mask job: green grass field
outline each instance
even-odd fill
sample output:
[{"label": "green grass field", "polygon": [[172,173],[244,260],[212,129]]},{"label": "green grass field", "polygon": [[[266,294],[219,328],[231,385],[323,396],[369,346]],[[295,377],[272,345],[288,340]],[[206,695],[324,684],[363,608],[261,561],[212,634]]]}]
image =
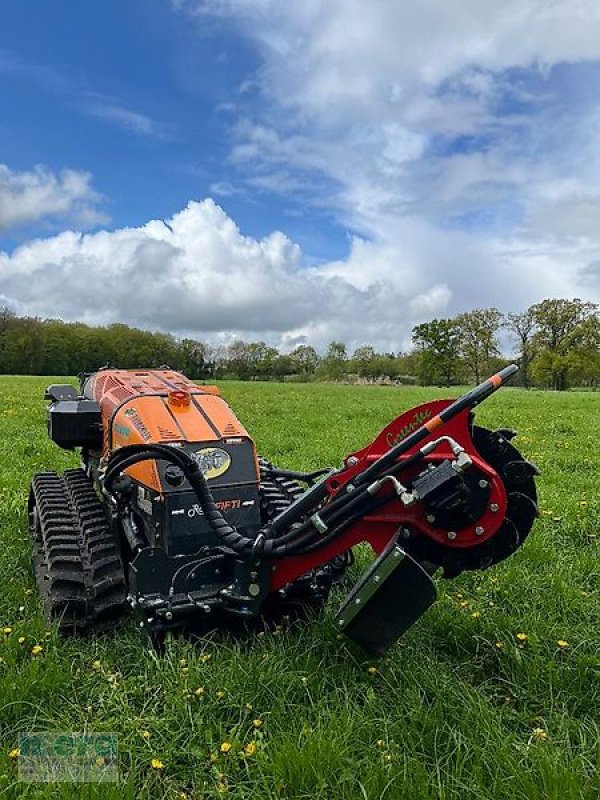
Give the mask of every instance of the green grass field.
[{"label": "green grass field", "polygon": [[[0,387],[0,797],[221,798],[449,798],[577,800],[600,797],[600,556],[599,448],[600,394],[589,393],[554,394],[503,389],[477,411],[480,424],[518,428],[517,446],[540,466],[541,516],[524,547],[513,558],[488,573],[469,574],[441,586],[440,602],[378,663],[369,660],[332,630],[331,619],[340,597],[334,597],[326,616],[310,625],[296,624],[244,639],[218,632],[195,644],[178,635],[168,640],[165,656],[157,656],[131,618],[106,635],[62,642],[41,617],[32,573],[25,507],[29,480],[36,471],[77,465],[76,457],[60,451],[46,438],[43,389],[50,379],[2,377]],[[393,417],[411,405],[447,392],[427,389],[227,383],[223,392],[254,436],[261,453],[279,464],[301,469],[338,464],[343,456],[367,442]],[[17,747],[19,731],[114,731],[119,737],[120,784],[18,784],[16,759],[8,754]]]}]

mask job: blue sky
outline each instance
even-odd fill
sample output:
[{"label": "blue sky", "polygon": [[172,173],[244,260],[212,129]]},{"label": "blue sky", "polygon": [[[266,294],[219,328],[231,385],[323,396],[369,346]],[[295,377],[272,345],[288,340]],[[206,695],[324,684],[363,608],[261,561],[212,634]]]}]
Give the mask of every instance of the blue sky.
[{"label": "blue sky", "polygon": [[[407,347],[415,323],[485,305],[515,311],[548,296],[600,297],[600,5],[594,1],[540,3],[535,0],[432,0],[428,3],[344,0],[284,4],[271,0],[109,0],[102,3],[23,0],[4,4],[0,32],[0,301],[23,313],[105,323],[118,320],[226,343],[236,336],[264,338],[285,348],[306,340],[323,347],[332,337],[394,349]],[[123,303],[104,287],[108,280],[121,287]]]},{"label": "blue sky", "polygon": [[[0,124],[0,151],[2,160],[16,170],[27,170],[39,162],[54,171],[73,165],[94,175],[94,188],[107,199],[102,208],[116,225],[136,226],[154,217],[168,218],[190,200],[215,195],[248,235],[262,237],[276,228],[285,228],[295,240],[320,259],[342,255],[347,246],[344,233],[327,214],[312,210],[308,218],[292,194],[283,201],[268,191],[255,191],[249,198],[227,188],[237,180],[228,160],[232,119],[226,107],[234,101],[238,109],[259,102],[255,92],[242,93],[239,88],[259,67],[259,58],[248,42],[231,27],[206,19],[200,29],[184,15],[175,13],[169,4],[155,0],[106,0],[100,4],[58,1],[53,3],[31,2],[6,4],[0,34],[0,89],[3,109]],[[0,246],[12,246],[37,230],[29,225],[0,239]]]}]

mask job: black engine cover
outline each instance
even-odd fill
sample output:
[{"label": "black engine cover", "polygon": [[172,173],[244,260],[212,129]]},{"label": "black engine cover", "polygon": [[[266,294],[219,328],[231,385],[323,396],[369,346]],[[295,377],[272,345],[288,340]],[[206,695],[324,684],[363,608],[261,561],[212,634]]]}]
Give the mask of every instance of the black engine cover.
[{"label": "black engine cover", "polygon": [[50,437],[59,447],[69,450],[79,447],[90,449],[98,449],[102,442],[102,427],[100,406],[94,401],[86,399],[75,399],[57,400],[48,407],[47,415],[48,431]]}]

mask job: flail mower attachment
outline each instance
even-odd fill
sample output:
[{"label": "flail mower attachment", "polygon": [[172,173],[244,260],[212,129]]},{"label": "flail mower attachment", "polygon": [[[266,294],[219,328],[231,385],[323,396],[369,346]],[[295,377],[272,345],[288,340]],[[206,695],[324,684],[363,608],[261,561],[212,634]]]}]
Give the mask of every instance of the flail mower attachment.
[{"label": "flail mower attachment", "polygon": [[52,386],[47,389],[49,434],[60,447],[81,449],[82,469],[36,475],[29,496],[29,519],[34,541],[36,575],[46,612],[67,633],[105,626],[129,605],[139,614],[140,624],[154,634],[209,618],[214,626],[230,618],[246,620],[262,616],[274,608],[322,605],[351,562],[352,547],[366,541],[377,555],[340,608],[335,625],[368,651],[381,654],[431,606],[437,594],[432,577],[439,568],[446,579],[468,570],[485,569],[511,555],[524,542],[537,514],[535,467],[512,446],[513,430],[490,431],[474,424],[473,408],[495,391],[519,369],[512,364],[456,401],[440,400],[420,405],[396,418],[365,448],[347,456],[340,469],[303,473],[280,469],[256,455],[253,442],[215,387],[197,386],[174,371],[104,370],[86,377],[79,392],[71,386]]}]

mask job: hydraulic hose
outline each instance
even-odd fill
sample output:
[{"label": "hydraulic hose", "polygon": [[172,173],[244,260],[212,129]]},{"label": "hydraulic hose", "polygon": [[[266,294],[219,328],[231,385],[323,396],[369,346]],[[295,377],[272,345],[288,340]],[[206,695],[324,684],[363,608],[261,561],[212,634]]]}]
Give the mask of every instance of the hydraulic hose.
[{"label": "hydraulic hose", "polygon": [[[336,499],[322,507],[318,512],[321,519],[329,527],[337,523],[350,512],[358,508],[372,497],[364,488],[360,488],[351,493],[342,492]],[[316,528],[310,518],[286,533],[274,536],[272,540],[279,546],[289,543],[288,555],[295,553],[296,549],[303,546],[317,536],[319,541],[323,541],[323,537]],[[395,475],[421,461],[425,456],[419,451],[394,465],[386,474]],[[376,478],[383,477],[378,472]]]},{"label": "hydraulic hose", "polygon": [[236,553],[246,556],[254,552],[258,555],[266,555],[273,558],[282,558],[290,553],[286,545],[281,546],[277,541],[268,539],[266,530],[261,529],[255,539],[243,536],[227,522],[217,507],[206,480],[197,463],[182,450],[162,445],[129,445],[121,448],[110,458],[103,485],[107,491],[112,493],[115,480],[125,469],[143,461],[153,459],[161,459],[169,461],[181,469],[195,493],[201,508],[212,530],[222,542]]},{"label": "hydraulic hose", "polygon": [[255,545],[255,540],[241,535],[238,531],[227,522],[215,504],[214,499],[204,476],[197,463],[186,454],[171,447],[156,445],[130,445],[119,449],[110,460],[104,480],[104,485],[107,491],[112,492],[115,479],[123,470],[139,462],[158,458],[169,461],[181,469],[195,493],[207,521],[214,532],[222,542],[236,552],[242,554],[247,554]]}]

